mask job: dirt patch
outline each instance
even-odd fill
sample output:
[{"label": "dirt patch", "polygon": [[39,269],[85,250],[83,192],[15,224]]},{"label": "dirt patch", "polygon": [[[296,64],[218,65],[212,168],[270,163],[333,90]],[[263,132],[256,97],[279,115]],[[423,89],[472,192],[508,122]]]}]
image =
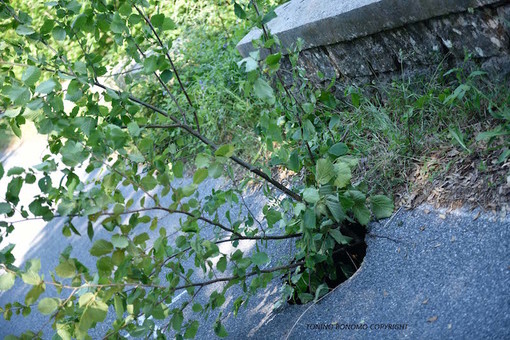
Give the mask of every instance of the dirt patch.
[{"label": "dirt patch", "polygon": [[395,196],[396,206],[415,207],[423,203],[427,203],[437,207],[447,208],[452,210],[464,206],[475,208],[479,207],[504,214],[510,212],[510,159],[503,163],[497,161],[503,149],[498,148],[489,152],[483,145],[469,153],[461,151],[454,147],[445,147],[436,151],[425,157],[423,161],[415,163],[406,180],[407,185],[398,189]]}]

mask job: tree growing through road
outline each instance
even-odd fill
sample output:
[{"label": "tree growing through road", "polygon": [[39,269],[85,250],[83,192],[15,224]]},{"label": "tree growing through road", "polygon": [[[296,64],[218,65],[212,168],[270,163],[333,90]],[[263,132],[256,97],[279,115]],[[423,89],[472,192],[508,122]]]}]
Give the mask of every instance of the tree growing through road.
[{"label": "tree growing through road", "polygon": [[[302,103],[283,83],[279,71],[281,53],[272,53],[262,62],[257,53],[240,61],[240,67],[246,74],[245,90],[248,96],[263,102],[268,109],[261,117],[261,133],[268,145],[278,145],[271,163],[261,168],[239,157],[233,144],[218,144],[207,137],[202,128],[201,104],[188,94],[172,56],[174,52],[165,37],[175,28],[175,23],[148,1],[63,0],[46,2],[45,17],[34,18],[4,0],[0,0],[0,20],[2,26],[1,77],[3,84],[0,90],[2,128],[21,136],[20,128],[30,116],[39,133],[48,135],[48,152],[37,166],[27,169],[16,167],[5,170],[0,163],[0,177],[10,181],[0,200],[0,214],[7,217],[38,218],[48,221],[64,218],[63,234],[80,234],[72,221],[78,217],[87,217],[90,255],[96,258],[96,268],[89,268],[71,256],[70,248],[60,255],[60,264],[52,271],[51,280],[40,275],[41,263],[35,259],[27,261],[23,269],[13,265],[12,245],[1,250],[0,290],[7,290],[18,283],[32,286],[23,301],[1,307],[6,320],[14,313],[29,314],[36,305],[39,312],[46,315],[60,339],[86,338],[89,330],[105,319],[111,305],[117,316],[105,338],[127,333],[133,336],[166,335],[171,327],[177,337],[194,338],[200,322],[183,317],[187,308],[197,313],[216,312],[215,332],[219,337],[228,335],[217,312],[225,303],[225,293],[232,285],[240,286],[246,294],[235,300],[233,307],[236,312],[251,294],[282,273],[288,274],[293,285],[284,289],[287,298],[297,295],[303,303],[318,298],[329,290],[323,281],[334,275],[333,253],[346,250],[358,240],[340,230],[345,222],[368,223],[372,215],[379,219],[392,213],[393,205],[387,197],[378,195],[367,198],[363,186],[351,184],[352,170],[358,162],[348,155],[348,149],[316,115],[316,105],[331,102],[331,94],[322,90]],[[257,223],[251,212],[235,217],[228,212],[222,216],[220,208],[244,202],[241,187],[214,191],[208,197],[198,197],[197,188],[206,178],[233,177],[233,166],[242,169],[245,178],[263,181],[267,196],[280,195],[277,206],[266,204],[263,210],[266,223]],[[184,177],[184,162],[174,159],[170,147],[156,154],[156,140],[160,143],[167,138],[198,142],[191,184],[176,186],[174,179]],[[122,88],[106,83],[113,53],[142,65],[142,77]],[[265,250],[272,241],[295,239],[296,255],[288,264],[266,267],[270,260]],[[275,14],[261,15],[251,2],[245,6],[235,3],[233,8],[238,18],[250,17],[265,30],[261,42],[266,48],[277,49],[277,40],[263,27]],[[270,174],[271,164],[306,174],[303,184],[290,187]],[[169,105],[144,99],[144,85],[151,80],[159,84],[161,97],[169,98]],[[159,211],[180,219],[177,237],[149,212]],[[218,282],[225,282],[222,290],[211,294],[203,306],[194,300],[202,288]],[[20,192],[27,186],[37,186],[40,192],[27,207],[20,205]],[[76,174],[79,167],[90,173],[103,168],[103,176],[90,186]],[[244,252],[236,248],[242,240],[254,240],[257,244],[255,252]],[[169,302],[182,291],[187,291],[189,298],[177,307],[169,307]],[[4,238],[16,227],[16,222],[0,221]],[[94,228],[98,224],[108,232],[108,238],[94,239]],[[56,288],[56,296],[39,298],[49,285]],[[136,199],[126,197],[124,188],[144,193]],[[235,250],[228,253],[220,252],[221,243],[230,243]],[[32,330],[25,337],[42,336],[41,330]],[[63,176],[59,183],[51,181],[54,172]],[[195,269],[185,268],[182,264],[191,259]],[[276,120],[285,120],[285,134]],[[149,230],[160,232],[156,238],[150,238]],[[64,101],[72,103],[72,109],[64,110]],[[196,280],[199,271],[209,279]],[[147,321],[140,325],[136,320],[143,315]],[[162,321],[158,327],[149,317]],[[172,204],[162,204],[170,196]]]}]

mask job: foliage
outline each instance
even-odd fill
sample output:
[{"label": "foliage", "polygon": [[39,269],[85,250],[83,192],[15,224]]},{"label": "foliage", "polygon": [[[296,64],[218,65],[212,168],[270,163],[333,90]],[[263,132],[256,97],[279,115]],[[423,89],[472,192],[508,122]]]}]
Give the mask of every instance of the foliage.
[{"label": "foliage", "polygon": [[[0,16],[3,32],[1,59],[9,62],[3,66],[0,98],[4,112],[1,118],[16,136],[21,134],[20,127],[30,118],[41,134],[48,135],[49,149],[41,164],[29,169],[0,167],[0,176],[9,180],[4,201],[0,202],[0,213],[10,218],[19,212],[23,218],[64,219],[63,235],[80,234],[72,222],[75,217],[87,217],[87,236],[91,239],[90,255],[97,259],[94,267],[88,267],[72,256],[70,246],[63,252],[49,280],[42,275],[40,260],[28,260],[23,269],[13,266],[12,245],[1,251],[0,262],[4,272],[0,277],[0,289],[6,290],[21,282],[31,287],[24,301],[2,306],[3,317],[10,319],[13,313],[30,314],[35,308],[48,317],[58,338],[87,338],[89,330],[105,320],[109,309],[114,310],[116,318],[105,337],[118,337],[121,331],[135,337],[155,335],[162,337],[171,328],[178,338],[194,338],[199,325],[198,319],[184,319],[185,311],[218,315],[213,329],[220,338],[229,334],[221,322],[221,308],[225,303],[225,291],[236,284],[246,293],[234,303],[236,310],[258,289],[263,287],[279,273],[288,273],[295,282],[306,276],[316,278],[306,286],[295,285],[298,294],[320,297],[326,289],[322,281],[335,270],[316,272],[319,265],[331,266],[335,246],[345,247],[353,240],[340,229],[344,222],[368,223],[373,215],[377,218],[389,217],[393,209],[391,199],[381,195],[366,196],[366,183],[350,183],[357,159],[349,155],[349,148],[331,132],[340,124],[332,112],[318,115],[316,110],[322,105],[334,107],[334,99],[328,91],[307,89],[299,98],[285,86],[278,72],[281,54],[275,51],[263,61],[257,53],[239,62],[240,69],[232,80],[232,87],[240,80],[244,95],[233,92],[236,112],[250,111],[250,119],[256,121],[254,138],[260,138],[270,154],[269,164],[251,164],[239,157],[242,139],[217,135],[213,122],[231,118],[231,111],[224,111],[188,91],[185,85],[201,73],[200,67],[188,66],[182,80],[174,62],[175,52],[171,45],[178,24],[156,5],[145,1],[89,1],[61,0],[48,2],[33,11],[46,13],[33,19],[27,12],[0,0]],[[269,198],[278,193],[277,205],[266,204],[263,209],[267,226],[257,225],[250,214],[237,217],[230,213],[230,206],[243,200],[241,187],[215,191],[201,198],[196,188],[206,179],[228,175],[233,178],[233,166],[244,169],[246,178],[264,182]],[[270,261],[266,248],[270,242],[283,239],[295,239],[296,257],[285,265],[266,268]],[[116,61],[138,64],[139,75],[125,78],[126,87],[118,88],[106,82]],[[239,17],[263,25],[275,15],[270,9],[264,16],[252,2],[229,7]],[[291,188],[272,176],[270,170],[276,166],[305,174],[305,180]],[[178,216],[180,227],[176,236],[151,213],[157,211]],[[213,292],[204,305],[194,302],[202,287],[219,282],[227,283],[222,290]],[[40,192],[27,207],[20,205],[20,192],[28,186],[37,186]],[[174,179],[184,177],[184,161],[194,159],[193,182],[179,186]],[[236,249],[240,240],[255,240],[258,244],[253,254]],[[180,291],[187,291],[190,299],[171,309],[168,305]],[[102,177],[90,185],[79,176],[81,169],[88,174],[102,172]],[[260,41],[267,48],[277,48],[277,38],[268,34]],[[15,227],[14,222],[1,221],[0,225],[8,235]],[[108,232],[108,237],[97,239],[94,228],[99,225]],[[229,242],[235,251],[222,253],[217,245]],[[253,99],[255,109],[244,107],[241,95]],[[43,296],[49,286],[55,287],[57,294]],[[51,174],[61,174],[60,183],[53,182]],[[40,337],[42,332],[26,333],[24,337]],[[141,193],[130,198],[126,193],[131,189]],[[185,151],[177,150],[191,142],[194,146]],[[184,267],[182,263],[191,263],[195,269]],[[64,101],[72,103],[69,109],[65,109]],[[159,328],[153,320],[162,320]]]},{"label": "foliage", "polygon": [[[447,150],[455,148],[467,155],[476,151],[483,162],[487,153],[498,151],[500,165],[508,158],[509,148],[507,112],[510,108],[510,90],[485,72],[474,69],[468,55],[466,65],[451,69],[443,69],[440,65],[433,76],[395,81],[389,86],[365,89],[349,87],[345,90],[346,100],[333,110],[340,117],[339,122],[347,131],[345,141],[356,157],[362,159],[364,172],[355,174],[356,178],[361,178],[368,183],[369,192],[394,192],[403,186],[412,185],[407,179],[415,164],[425,160],[439,150]],[[374,95],[368,97],[367,92]]]}]

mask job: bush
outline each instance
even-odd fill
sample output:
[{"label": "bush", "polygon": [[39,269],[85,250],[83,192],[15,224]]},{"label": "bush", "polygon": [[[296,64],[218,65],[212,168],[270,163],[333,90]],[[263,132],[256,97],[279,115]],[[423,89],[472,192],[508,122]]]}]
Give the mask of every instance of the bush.
[{"label": "bush", "polygon": [[[179,337],[192,338],[198,332],[198,320],[184,320],[184,309],[190,308],[197,313],[206,313],[225,305],[225,291],[233,285],[242,287],[248,296],[279,274],[288,272],[293,283],[312,275],[316,280],[284,290],[287,298],[294,293],[304,302],[321,297],[326,291],[323,282],[334,275],[333,253],[337,244],[347,246],[353,239],[341,231],[346,222],[366,225],[372,218],[388,217],[394,209],[391,200],[381,195],[366,196],[367,187],[362,183],[351,184],[352,170],[357,161],[333,131],[339,127],[332,114],[317,115],[318,109],[334,100],[326,91],[307,89],[299,99],[283,85],[278,73],[281,53],[273,53],[262,62],[256,54],[239,62],[242,70],[232,80],[242,82],[242,88],[258,114],[254,134],[248,138],[234,138],[240,131],[225,131],[211,122],[229,118],[220,108],[189,94],[186,86],[195,71],[188,66],[183,82],[177,69],[170,42],[177,23],[146,1],[109,3],[94,0],[83,4],[76,1],[60,0],[46,3],[44,18],[33,19],[28,14],[1,1],[0,14],[5,40],[1,57],[12,65],[3,69],[0,96],[5,112],[2,117],[14,134],[20,135],[20,127],[30,117],[41,134],[48,135],[49,149],[39,165],[29,169],[0,167],[0,176],[9,179],[4,201],[0,203],[0,214],[11,217],[18,211],[23,218],[39,218],[49,222],[58,218],[66,220],[62,232],[66,235],[79,234],[72,220],[80,216],[88,219],[88,238],[94,239],[94,225],[102,225],[109,237],[94,240],[90,248],[90,255],[96,258],[96,268],[90,268],[71,256],[71,247],[62,253],[49,281],[40,274],[41,263],[37,260],[28,260],[23,269],[13,266],[12,246],[2,249],[0,289],[7,290],[21,281],[31,287],[24,301],[2,307],[4,318],[9,319],[13,312],[29,314],[35,304],[40,313],[48,316],[60,338],[86,338],[88,331],[106,318],[110,306],[116,311],[116,319],[105,337],[115,337],[123,329],[133,336],[163,335],[165,329],[171,326]],[[214,191],[207,197],[199,197],[197,187],[208,178],[235,177],[236,173],[265,184],[267,197],[279,196],[277,205],[264,205],[265,226],[256,223],[250,213],[236,218],[228,211],[229,204],[243,201],[242,185]],[[270,260],[265,250],[272,241],[295,238],[296,256],[284,265],[264,268]],[[120,89],[104,81],[119,60],[131,60],[139,64],[141,76],[127,78],[126,88]],[[239,157],[239,150],[252,148],[250,141],[259,137],[271,155],[269,161],[258,166]],[[271,167],[304,174],[304,179],[292,188],[271,174]],[[222,291],[211,294],[206,305],[191,303],[202,287],[219,282],[227,283]],[[150,211],[179,216],[180,226],[176,239]],[[232,9],[241,18],[249,17],[263,25],[273,14],[262,15],[236,3]],[[27,207],[20,205],[20,191],[36,184],[41,191]],[[184,160],[193,159],[192,183],[180,186],[174,180],[185,175]],[[89,174],[100,169],[104,170],[101,178],[90,186],[77,175],[79,167]],[[185,289],[191,298],[171,310],[166,303]],[[237,249],[240,240],[255,240],[258,248],[253,254]],[[140,326],[135,322],[141,315],[166,322],[162,330],[151,321]],[[228,335],[218,316],[214,329],[218,336]],[[229,242],[236,251],[222,254],[217,244]],[[16,227],[9,220],[0,222],[7,235]],[[39,299],[48,286],[55,286],[56,294]],[[261,43],[274,48],[275,39],[267,35]],[[52,183],[51,176],[54,172],[63,175],[61,183]],[[127,187],[139,192],[142,196],[126,197]],[[246,298],[241,296],[234,304],[237,311]],[[73,102],[72,109],[64,110],[63,100]],[[194,269],[181,265],[189,259],[193,260]],[[40,332],[27,332],[26,337],[42,336]],[[209,280],[195,279],[201,271]],[[151,239],[149,233],[156,230],[160,235]],[[185,151],[179,150],[190,143],[194,146]],[[246,108],[241,104],[238,109],[241,116]]]}]

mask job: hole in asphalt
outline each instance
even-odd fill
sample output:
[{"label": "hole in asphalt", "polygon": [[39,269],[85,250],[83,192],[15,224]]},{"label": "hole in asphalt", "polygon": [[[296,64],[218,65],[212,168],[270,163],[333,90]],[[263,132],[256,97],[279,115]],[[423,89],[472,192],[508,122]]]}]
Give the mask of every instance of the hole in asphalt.
[{"label": "hole in asphalt", "polygon": [[315,296],[310,293],[310,285],[317,287],[324,282],[328,286],[329,291],[344,282],[356,272],[360,267],[366,254],[366,250],[367,246],[365,240],[366,228],[360,224],[348,223],[340,227],[340,229],[343,235],[351,237],[353,240],[349,245],[343,246],[337,243],[333,251],[332,261],[327,262],[323,262],[317,265],[314,273],[305,272],[304,266],[298,267],[297,273],[303,273],[299,280],[294,283],[287,276],[281,277],[295,290],[287,301],[290,304],[302,304],[310,302]]}]

